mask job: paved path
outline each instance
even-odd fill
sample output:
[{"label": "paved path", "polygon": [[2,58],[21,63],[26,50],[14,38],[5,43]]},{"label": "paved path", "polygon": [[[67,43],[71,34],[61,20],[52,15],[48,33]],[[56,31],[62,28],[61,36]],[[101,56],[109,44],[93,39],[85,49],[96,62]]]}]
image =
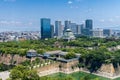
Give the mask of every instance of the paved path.
[{"label": "paved path", "polygon": [[2,78],[2,80],[7,80],[5,79],[9,78],[9,76],[10,72],[6,71],[2,72],[0,72],[0,78]]}]

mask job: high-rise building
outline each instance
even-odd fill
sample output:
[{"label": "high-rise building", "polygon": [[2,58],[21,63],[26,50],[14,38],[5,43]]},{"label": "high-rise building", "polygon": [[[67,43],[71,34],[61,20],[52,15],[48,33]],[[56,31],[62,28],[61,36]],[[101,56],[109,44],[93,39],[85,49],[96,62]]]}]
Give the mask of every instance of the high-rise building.
[{"label": "high-rise building", "polygon": [[61,21],[55,21],[55,36],[59,37],[58,38],[62,37],[63,32],[62,29],[62,25]]},{"label": "high-rise building", "polygon": [[66,20],[65,23],[64,31],[67,31],[65,30],[70,29],[69,24],[70,26],[71,21]]},{"label": "high-rise building", "polygon": [[82,31],[82,35],[87,36],[91,36],[91,31],[89,29],[85,28],[83,28]]},{"label": "high-rise building", "polygon": [[93,36],[94,37],[103,38],[103,29],[98,29],[100,28],[92,30]]},{"label": "high-rise building", "polygon": [[90,36],[90,29],[88,29],[84,26],[86,25],[84,24],[79,25],[81,26],[81,34],[85,36]]},{"label": "high-rise building", "polygon": [[83,30],[83,35],[88,36],[92,36],[93,24],[93,23],[92,19],[87,19],[85,22],[85,28]]},{"label": "high-rise building", "polygon": [[81,34],[81,28],[82,30],[81,26],[82,25],[77,25],[77,34]]},{"label": "high-rise building", "polygon": [[84,35],[84,33],[85,25],[83,24],[79,25],[81,26],[81,34]]},{"label": "high-rise building", "polygon": [[41,39],[50,38],[52,38],[52,33],[51,24],[51,20],[47,18],[42,18],[41,21]]},{"label": "high-rise building", "polygon": [[91,30],[93,29],[93,21],[91,19],[87,19],[85,22],[85,28]]},{"label": "high-rise building", "polygon": [[77,24],[75,23],[70,23],[69,25],[69,29],[72,29],[70,30],[74,33],[72,34],[77,34]]},{"label": "high-rise building", "polygon": [[103,31],[103,35],[106,37],[111,37],[112,35],[112,30],[110,29],[104,29]]},{"label": "high-rise building", "polygon": [[51,38],[54,38],[54,25],[51,25]]}]

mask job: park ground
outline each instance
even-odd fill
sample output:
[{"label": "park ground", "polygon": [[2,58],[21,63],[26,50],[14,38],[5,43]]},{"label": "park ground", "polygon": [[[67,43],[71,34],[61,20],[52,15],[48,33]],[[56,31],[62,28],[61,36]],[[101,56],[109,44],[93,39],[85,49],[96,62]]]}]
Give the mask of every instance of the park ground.
[{"label": "park ground", "polygon": [[83,77],[84,76],[90,77],[88,78],[90,79],[99,78],[101,80],[120,80],[120,78],[115,79],[111,79],[98,76],[92,74],[81,72],[77,72],[70,74],[66,74],[60,73],[49,75],[49,77],[54,77],[52,78],[61,77],[65,77],[70,76],[74,78],[76,80],[81,80],[79,79]]}]

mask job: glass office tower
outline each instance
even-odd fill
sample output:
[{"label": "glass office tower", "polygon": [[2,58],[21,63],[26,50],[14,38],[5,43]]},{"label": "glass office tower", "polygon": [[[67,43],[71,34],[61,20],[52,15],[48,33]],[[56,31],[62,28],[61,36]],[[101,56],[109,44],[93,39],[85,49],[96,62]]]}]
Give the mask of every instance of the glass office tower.
[{"label": "glass office tower", "polygon": [[91,19],[87,19],[85,22],[85,27],[84,31],[86,36],[92,36],[93,35],[92,31],[93,27],[93,20]]},{"label": "glass office tower", "polygon": [[66,20],[65,23],[64,32],[68,29],[70,29],[69,24],[70,26],[71,21]]},{"label": "glass office tower", "polygon": [[51,24],[51,20],[47,18],[42,18],[41,21],[41,39],[50,38],[52,38],[52,33]]},{"label": "glass office tower", "polygon": [[86,29],[92,30],[93,28],[93,21],[91,19],[87,19],[85,22],[85,25]]}]

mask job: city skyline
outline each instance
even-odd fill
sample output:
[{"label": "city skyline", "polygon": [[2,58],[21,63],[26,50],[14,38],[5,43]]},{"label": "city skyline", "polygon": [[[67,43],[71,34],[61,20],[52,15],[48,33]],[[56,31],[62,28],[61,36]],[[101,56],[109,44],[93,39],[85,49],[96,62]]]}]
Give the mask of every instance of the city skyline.
[{"label": "city skyline", "polygon": [[54,22],[57,20],[61,20],[63,25],[65,23],[63,21],[68,20],[69,20],[75,23],[80,24],[85,23],[83,22],[87,19],[92,19],[94,23],[94,28],[104,28],[119,29],[120,21],[120,9],[119,11],[120,4],[119,6],[120,0],[82,0],[0,0],[0,7],[1,11],[0,16],[0,31],[10,30],[38,30],[40,26],[40,18],[50,18],[52,22],[52,24],[56,24]]}]

